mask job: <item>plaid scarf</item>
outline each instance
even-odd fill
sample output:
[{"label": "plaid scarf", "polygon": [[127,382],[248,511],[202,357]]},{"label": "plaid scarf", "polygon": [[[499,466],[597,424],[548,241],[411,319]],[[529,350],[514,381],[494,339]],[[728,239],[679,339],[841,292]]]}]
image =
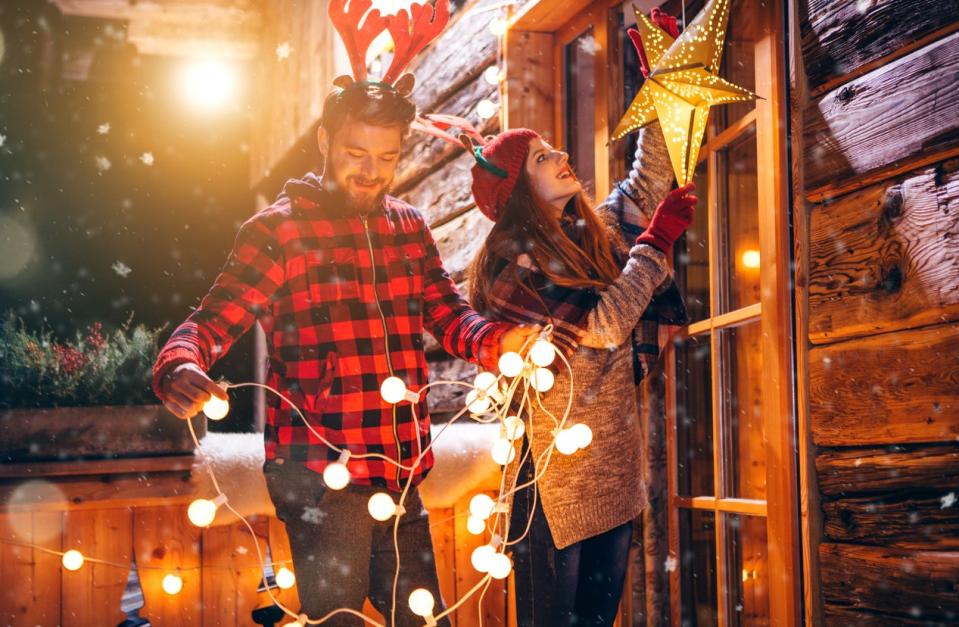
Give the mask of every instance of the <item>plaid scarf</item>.
[{"label": "plaid scarf", "polygon": [[[597,304],[601,295],[595,288],[572,288],[555,285],[541,270],[537,269],[527,255],[521,254],[514,260],[499,258],[495,264],[487,302],[496,319],[519,324],[552,324],[552,343],[568,357],[575,351],[585,332],[589,313]],[[676,283],[671,279],[659,287],[633,333],[634,374],[636,383],[640,382],[652,369],[661,351],[659,340],[659,324],[683,325],[689,322],[685,305]],[[613,238],[612,244],[618,263],[624,267],[630,246],[644,229],[638,225],[624,222],[622,209],[624,194],[617,186],[604,204],[605,218],[616,222],[615,230],[621,233],[622,238]],[[565,232],[574,241],[579,241],[575,223],[566,212],[561,223]]]}]

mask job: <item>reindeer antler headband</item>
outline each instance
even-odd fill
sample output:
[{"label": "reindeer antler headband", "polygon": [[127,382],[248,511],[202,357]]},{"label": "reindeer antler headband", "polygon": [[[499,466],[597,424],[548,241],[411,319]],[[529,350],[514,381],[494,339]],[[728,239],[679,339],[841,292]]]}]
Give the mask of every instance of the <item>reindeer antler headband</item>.
[{"label": "reindeer antler headband", "polygon": [[[406,97],[411,93],[416,81],[411,73],[403,73],[413,59],[443,31],[450,18],[449,0],[436,0],[435,7],[426,2],[412,4],[408,13],[405,8],[394,15],[383,16],[378,9],[372,9],[372,0],[329,0],[328,13],[346,48],[350,60],[353,76],[343,75],[333,81],[336,86],[346,89],[354,85],[375,83],[392,87]],[[394,42],[394,55],[391,65],[380,81],[368,81],[365,58],[368,49],[374,39],[384,31],[388,30]]]},{"label": "reindeer antler headband", "polygon": [[[461,117],[442,114],[427,114],[419,117],[410,125],[413,129],[429,134],[455,146],[464,147],[475,159],[482,168],[500,178],[507,178],[508,173],[488,160],[482,153],[483,146],[488,142],[489,137],[485,137],[467,120]],[[460,131],[458,135],[452,134],[451,129]]]}]

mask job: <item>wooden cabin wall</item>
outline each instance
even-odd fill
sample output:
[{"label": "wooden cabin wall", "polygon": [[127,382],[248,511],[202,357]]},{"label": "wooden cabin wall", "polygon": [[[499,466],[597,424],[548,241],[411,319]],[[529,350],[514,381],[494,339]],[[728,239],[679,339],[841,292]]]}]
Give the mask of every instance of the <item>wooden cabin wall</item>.
[{"label": "wooden cabin wall", "polygon": [[859,1],[799,0],[792,7],[799,26],[792,116],[794,141],[798,316],[805,337],[800,343],[801,401],[805,400],[809,463],[807,568],[807,617],[816,624],[954,624],[959,618],[959,352],[959,84],[959,13],[955,2],[892,0]]}]

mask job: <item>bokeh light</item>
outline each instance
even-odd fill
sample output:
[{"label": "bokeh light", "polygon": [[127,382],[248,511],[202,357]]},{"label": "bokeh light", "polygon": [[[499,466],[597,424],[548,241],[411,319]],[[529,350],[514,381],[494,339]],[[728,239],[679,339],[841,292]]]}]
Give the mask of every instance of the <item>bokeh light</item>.
[{"label": "bokeh light", "polygon": [[232,66],[224,62],[212,59],[195,60],[185,67],[181,76],[181,83],[183,94],[189,104],[198,110],[208,112],[221,109],[235,98],[236,90],[236,72]]},{"label": "bokeh light", "polygon": [[7,215],[0,215],[0,249],[4,250],[0,258],[0,280],[15,278],[24,270],[33,257],[36,245],[36,239],[32,228],[13,216]]}]

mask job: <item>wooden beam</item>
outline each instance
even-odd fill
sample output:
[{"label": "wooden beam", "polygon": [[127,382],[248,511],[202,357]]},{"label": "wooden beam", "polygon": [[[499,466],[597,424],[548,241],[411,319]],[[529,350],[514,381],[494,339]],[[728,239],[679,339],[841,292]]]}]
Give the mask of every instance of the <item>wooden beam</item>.
[{"label": "wooden beam", "polygon": [[863,448],[836,450],[821,450],[815,460],[820,491],[824,497],[835,498],[853,495],[871,495],[913,490],[917,488],[940,491],[943,495],[959,486],[959,443],[945,443],[936,445]]},{"label": "wooden beam", "polygon": [[953,506],[945,507],[943,499],[949,497],[940,491],[932,493],[917,486],[907,491],[873,496],[829,500],[823,504],[825,537],[830,541],[835,542],[911,548],[959,550],[959,507]]},{"label": "wooden beam", "polygon": [[952,441],[959,436],[959,360],[954,359],[959,352],[959,322],[907,331],[890,333],[814,348],[809,355],[809,374],[811,429],[815,444],[819,446],[853,446]]}]

